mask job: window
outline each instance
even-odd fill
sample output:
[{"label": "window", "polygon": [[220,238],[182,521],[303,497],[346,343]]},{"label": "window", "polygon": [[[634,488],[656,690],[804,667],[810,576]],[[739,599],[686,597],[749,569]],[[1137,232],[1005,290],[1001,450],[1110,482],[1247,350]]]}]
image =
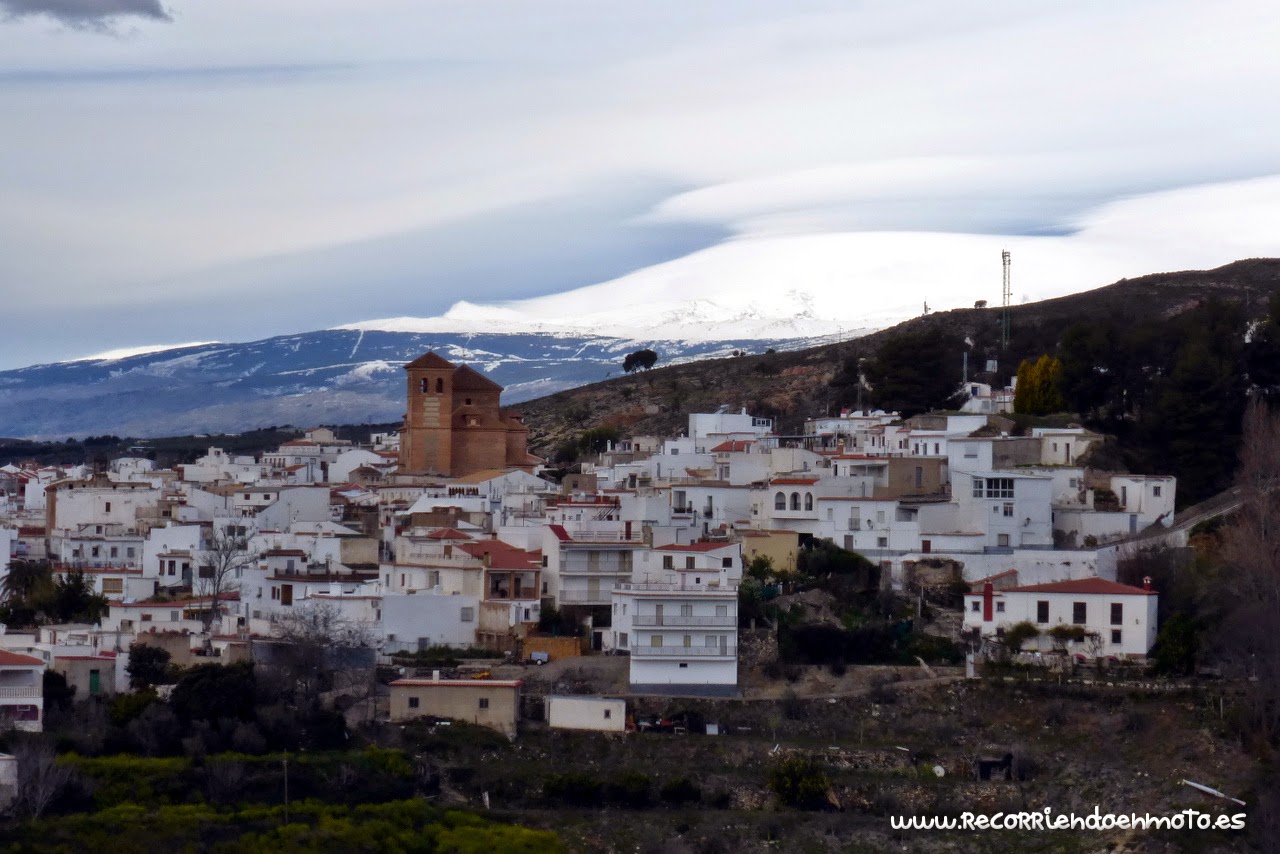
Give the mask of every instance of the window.
[{"label": "window", "polygon": [[1005,611],[1005,603],[1002,601],[994,603],[996,606],[995,611],[1002,613]]},{"label": "window", "polygon": [[1046,624],[1049,622],[1049,601],[1041,600],[1036,602],[1037,612],[1036,621],[1037,623]]},{"label": "window", "polygon": [[971,604],[971,611],[977,613],[980,609],[980,600],[974,600]]},{"label": "window", "polygon": [[1010,547],[1010,538],[1008,534],[997,534],[997,543],[998,547]]},{"label": "window", "polygon": [[181,616],[180,611],[173,610],[175,611],[170,611],[170,615],[169,618],[171,622],[176,622],[180,620]]},{"label": "window", "polygon": [[720,617],[724,617],[728,616],[728,605],[716,605],[716,616]]},{"label": "window", "polygon": [[877,548],[888,548],[888,537],[877,537]]},{"label": "window", "polygon": [[549,558],[547,555],[543,555],[541,559],[541,565],[543,568],[547,568],[549,564]]},{"label": "window", "polygon": [[722,568],[733,568],[733,557],[723,557],[722,560]]},{"label": "window", "polygon": [[1007,518],[1012,518],[1014,514],[1014,505],[1011,503],[1003,503],[1003,516]]},{"label": "window", "polygon": [[988,498],[1014,498],[1014,480],[1011,478],[991,478],[986,480],[986,489]]},{"label": "window", "polygon": [[917,465],[914,469],[914,484],[915,488],[922,488],[923,480],[923,468]]},{"label": "window", "polygon": [[118,547],[112,546],[110,549],[110,558],[118,558],[119,554]]},{"label": "window", "polygon": [[804,501],[804,508],[806,511],[810,511],[814,510],[813,497],[811,493],[806,493]]},{"label": "window", "polygon": [[444,386],[442,378],[436,378],[436,393],[444,394]]},{"label": "window", "polygon": [[798,492],[792,492],[790,498],[790,509],[794,511],[800,510],[800,497]]},{"label": "window", "polygon": [[424,394],[429,392],[429,381],[425,378],[420,379],[420,392]]},{"label": "window", "polygon": [[623,648],[626,648],[628,645],[628,633],[624,632],[618,634],[618,645]]},{"label": "window", "polygon": [[684,634],[682,640],[682,647],[688,648],[692,646],[692,639],[690,634]]},{"label": "window", "polygon": [[[419,707],[419,697],[408,697],[408,707],[411,708],[415,708],[415,709]],[[427,381],[423,380],[424,384]]]},{"label": "window", "polygon": [[464,399],[464,405],[468,406],[472,405],[472,399],[468,397]]},{"label": "window", "polygon": [[126,556],[131,559],[136,557],[136,551],[134,547],[128,547],[126,552]]},{"label": "window", "polygon": [[109,502],[105,502],[105,512],[110,513],[111,511],[111,502],[107,501]]},{"label": "window", "polygon": [[1114,645],[1118,645],[1122,643],[1122,631],[1114,628],[1111,632],[1111,643]]},{"label": "window", "polygon": [[1087,603],[1083,602],[1073,602],[1073,613],[1072,620],[1074,624],[1083,624],[1087,622]]},{"label": "window", "polygon": [[695,568],[695,558],[692,556],[688,556],[685,558],[685,562],[684,569],[691,570]]},{"label": "window", "polygon": [[1110,623],[1113,625],[1123,625],[1123,603],[1111,603],[1110,608]]},{"label": "window", "polygon": [[660,648],[663,646],[662,637],[661,635],[651,635],[650,646],[653,648]]},{"label": "window", "polygon": [[1162,493],[1162,489],[1160,485],[1155,485],[1152,489],[1152,493],[1154,497],[1160,497]]},{"label": "window", "polygon": [[462,607],[460,610],[460,622],[474,622],[474,607]]},{"label": "window", "polygon": [[119,594],[123,593],[123,579],[115,578],[104,578],[102,584],[102,590],[103,594]]},{"label": "window", "polygon": [[674,559],[672,555],[664,555],[662,559],[662,569],[674,569]]},{"label": "window", "polygon": [[489,708],[489,698],[479,698],[478,703],[478,709],[484,710]]}]

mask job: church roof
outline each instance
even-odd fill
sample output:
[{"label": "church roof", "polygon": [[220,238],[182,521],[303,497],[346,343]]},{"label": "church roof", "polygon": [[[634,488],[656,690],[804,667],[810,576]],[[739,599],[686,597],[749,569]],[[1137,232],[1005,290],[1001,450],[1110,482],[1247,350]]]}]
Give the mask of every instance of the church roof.
[{"label": "church roof", "polygon": [[453,369],[454,365],[432,351],[428,352],[405,365],[405,369]]},{"label": "church roof", "polygon": [[452,383],[454,391],[502,391],[503,387],[466,365],[462,365],[455,370]]}]

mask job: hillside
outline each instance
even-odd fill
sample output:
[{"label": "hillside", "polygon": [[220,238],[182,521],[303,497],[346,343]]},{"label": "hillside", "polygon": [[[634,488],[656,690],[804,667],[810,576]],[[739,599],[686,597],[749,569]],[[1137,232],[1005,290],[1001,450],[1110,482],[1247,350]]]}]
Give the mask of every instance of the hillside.
[{"label": "hillside", "polygon": [[[846,361],[872,356],[885,341],[904,334],[967,337],[973,341],[970,376],[1004,384],[1022,359],[1053,351],[1067,329],[1083,320],[1114,324],[1118,320],[1148,321],[1177,318],[1209,301],[1239,305],[1250,318],[1264,314],[1267,301],[1280,287],[1280,259],[1255,259],[1235,262],[1213,270],[1152,274],[1056,299],[1012,307],[1009,349],[1002,355],[998,350],[1000,309],[988,307],[932,313],[861,338],[802,350],[698,361],[604,381],[529,401],[520,406],[532,430],[531,443],[543,454],[553,453],[560,443],[593,426],[614,426],[629,434],[672,434],[684,428],[688,411],[714,411],[717,406],[744,407],[753,414],[776,418],[781,432],[798,432],[804,419],[855,404],[855,389],[840,376]],[[987,358],[999,358],[995,375],[978,375],[974,369]],[[962,364],[957,356],[953,370],[957,387],[961,379]]]}]

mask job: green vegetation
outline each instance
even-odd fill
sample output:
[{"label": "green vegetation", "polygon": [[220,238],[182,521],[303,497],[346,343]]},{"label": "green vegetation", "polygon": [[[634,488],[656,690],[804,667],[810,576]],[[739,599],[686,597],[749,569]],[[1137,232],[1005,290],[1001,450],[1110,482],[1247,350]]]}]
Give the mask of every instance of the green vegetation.
[{"label": "green vegetation", "polygon": [[623,364],[623,368],[626,373],[631,373],[638,370],[650,370],[658,360],[658,354],[651,349],[645,348],[628,354],[624,359]]},{"label": "green vegetation", "polygon": [[1017,371],[1017,384],[1015,392],[1014,405],[1015,412],[1020,414],[1043,415],[1060,412],[1067,408],[1061,390],[1063,366],[1059,359],[1043,354],[1034,362],[1023,360]]},{"label": "green vegetation", "polygon": [[106,598],[93,592],[92,585],[82,572],[72,571],[55,576],[48,561],[13,560],[2,591],[4,600],[0,607],[0,621],[11,628],[35,626],[44,623],[60,623],[75,622],[98,623],[106,612],[108,605]]},{"label": "green vegetation", "polygon": [[[953,403],[958,391],[960,369],[965,345],[960,336],[944,331],[920,330],[899,332],[884,340],[873,357],[863,364],[863,371],[870,386],[870,399],[877,406],[887,411],[897,411],[905,418],[928,411],[947,408]],[[858,360],[852,356],[832,384],[857,387],[858,382]]]}]

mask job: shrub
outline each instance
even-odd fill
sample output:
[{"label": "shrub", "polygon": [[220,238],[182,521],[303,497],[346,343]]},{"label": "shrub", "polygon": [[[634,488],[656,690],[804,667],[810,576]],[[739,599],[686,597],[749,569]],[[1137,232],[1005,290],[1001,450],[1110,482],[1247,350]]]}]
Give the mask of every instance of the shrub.
[{"label": "shrub", "polygon": [[689,803],[695,803],[701,800],[702,795],[701,790],[696,784],[684,776],[670,781],[663,785],[659,792],[659,796],[663,802],[674,805],[679,805]]},{"label": "shrub", "polygon": [[566,772],[547,776],[543,782],[543,797],[550,801],[577,807],[594,807],[602,804],[603,794],[603,785],[592,776],[579,772]]},{"label": "shrub", "polygon": [[1023,621],[1006,628],[1002,640],[1009,652],[1016,653],[1022,650],[1024,644],[1028,641],[1038,637],[1041,633],[1036,626],[1028,621]]},{"label": "shrub", "polygon": [[651,802],[651,782],[648,776],[638,772],[627,772],[608,781],[605,785],[603,790],[605,799],[611,803],[631,808],[641,808],[649,806]]},{"label": "shrub", "polygon": [[814,810],[823,808],[829,804],[828,793],[831,783],[825,771],[811,758],[791,755],[769,771],[768,786],[782,805],[793,807]]}]

